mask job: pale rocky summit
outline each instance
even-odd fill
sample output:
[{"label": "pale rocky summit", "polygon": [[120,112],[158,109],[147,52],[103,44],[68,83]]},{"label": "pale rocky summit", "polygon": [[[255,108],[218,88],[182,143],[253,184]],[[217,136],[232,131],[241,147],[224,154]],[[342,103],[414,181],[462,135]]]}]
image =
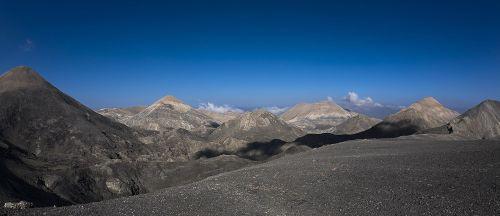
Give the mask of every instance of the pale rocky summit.
[{"label": "pale rocky summit", "polygon": [[97,114],[98,113],[104,116],[112,119],[121,123],[125,123],[126,121],[145,109],[147,107],[137,106],[133,106],[135,107],[119,108],[105,108],[97,110]]},{"label": "pale rocky summit", "polygon": [[188,130],[200,130],[205,131],[217,126],[216,122],[208,116],[186,104],[172,96],[167,96],[159,100],[131,118],[125,121],[125,124],[131,127],[159,131],[166,131],[180,128]]},{"label": "pale rocky summit", "polygon": [[427,97],[394,114],[387,117],[384,120],[368,130],[361,132],[359,135],[366,138],[389,137],[394,137],[413,134],[420,131],[440,126],[445,124],[459,115],[459,113],[449,109],[440,104],[437,100],[431,97]]},{"label": "pale rocky summit", "polygon": [[294,126],[290,125],[275,115],[265,110],[256,110],[256,111],[244,113],[244,114],[223,124],[211,133],[209,137],[211,141],[222,143],[225,145],[228,150],[233,150],[242,147],[246,144],[254,142],[267,142],[276,139],[287,141],[291,141],[305,134],[302,130]]},{"label": "pale rocky summit", "polygon": [[389,116],[384,119],[385,122],[397,123],[403,121],[408,121],[417,126],[421,129],[426,129],[436,127],[444,124],[448,122],[459,115],[459,113],[455,111],[449,109],[440,104],[437,100],[432,97],[427,97],[394,114]]},{"label": "pale rocky summit", "polygon": [[366,130],[381,122],[382,120],[370,117],[362,114],[359,114],[355,116],[350,118],[339,125],[335,128],[334,134],[353,134],[361,132]]},{"label": "pale rocky summit", "polygon": [[500,138],[500,101],[490,100],[486,100],[481,103],[473,108],[467,111],[463,114],[452,120],[450,122],[447,126],[449,132],[460,135],[468,137],[481,139]]},{"label": "pale rocky summit", "polygon": [[281,118],[286,121],[286,122],[296,126],[309,133],[324,133],[331,132],[335,131],[335,127],[350,118],[357,115],[357,113],[351,112],[344,109],[335,103],[331,101],[321,101],[323,102],[311,103],[312,104],[304,103],[298,104],[291,108],[281,115]]},{"label": "pale rocky summit", "polygon": [[204,109],[200,109],[200,107],[198,110],[208,116],[214,120],[218,123],[221,124],[238,117],[243,114],[240,112],[235,112],[231,111],[223,112],[216,112]]}]

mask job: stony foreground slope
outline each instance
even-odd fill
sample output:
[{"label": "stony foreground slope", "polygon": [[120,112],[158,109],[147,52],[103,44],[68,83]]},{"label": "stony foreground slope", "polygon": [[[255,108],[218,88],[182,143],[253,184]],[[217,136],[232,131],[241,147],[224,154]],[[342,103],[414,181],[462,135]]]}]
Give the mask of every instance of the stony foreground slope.
[{"label": "stony foreground slope", "polygon": [[89,204],[57,208],[30,209],[16,213],[20,215],[259,215],[499,215],[500,207],[498,188],[500,180],[500,143],[496,141],[457,141],[409,140],[389,139],[381,140],[354,141],[323,147],[295,155],[283,157],[266,163],[219,175],[188,185],[170,188],[153,193]]}]

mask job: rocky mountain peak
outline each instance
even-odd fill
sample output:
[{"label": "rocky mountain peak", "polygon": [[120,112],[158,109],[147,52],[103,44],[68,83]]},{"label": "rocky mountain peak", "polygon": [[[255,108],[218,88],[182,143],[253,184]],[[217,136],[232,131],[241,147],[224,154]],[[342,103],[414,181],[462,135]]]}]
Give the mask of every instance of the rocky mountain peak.
[{"label": "rocky mountain peak", "polygon": [[285,121],[298,121],[301,119],[315,119],[327,117],[348,117],[353,116],[347,111],[332,101],[322,101],[314,103],[302,103],[298,104],[290,109],[281,116]]},{"label": "rocky mountain peak", "polygon": [[248,112],[243,115],[246,115],[255,117],[270,118],[277,118],[277,116],[276,116],[270,112],[264,109],[258,109],[251,112]]},{"label": "rocky mountain peak", "polygon": [[414,103],[408,107],[403,109],[396,113],[385,118],[381,125],[389,124],[394,125],[400,125],[400,126],[404,124],[406,128],[410,128],[412,129],[407,131],[415,131],[427,129],[437,127],[443,125],[447,123],[452,119],[458,116],[460,114],[457,112],[449,109],[440,104],[437,100],[431,97],[428,97]]},{"label": "rocky mountain peak", "polygon": [[192,109],[192,107],[186,104],[182,101],[178,99],[173,96],[169,95],[167,95],[154,103],[149,107],[148,108],[149,110],[154,109],[165,107],[181,112],[186,112]]},{"label": "rocky mountain peak", "polygon": [[214,121],[210,117],[186,104],[172,96],[165,96],[148,107],[125,121],[125,124],[129,126],[134,127],[151,130],[161,131],[180,128],[188,130],[192,130],[207,127],[212,128]]},{"label": "rocky mountain peak", "polygon": [[18,66],[5,73],[4,75],[0,76],[0,90],[12,89],[25,88],[29,88],[29,87],[33,88],[48,87],[52,88],[54,87],[50,84],[41,76],[34,70],[29,67],[23,66]]},{"label": "rocky mountain peak", "polygon": [[489,138],[500,138],[500,101],[490,100],[485,100],[478,105],[470,109],[463,114],[454,119],[448,124],[448,128],[450,132],[461,135],[470,137],[486,139]]},{"label": "rocky mountain peak", "polygon": [[245,144],[252,142],[266,142],[275,139],[279,139],[287,141],[291,141],[305,134],[298,128],[288,124],[277,116],[265,110],[261,109],[245,113],[233,119],[226,122],[219,127],[210,135],[210,139],[218,142],[222,142],[226,143],[228,148],[236,148],[241,147]]},{"label": "rocky mountain peak", "polygon": [[426,108],[444,108],[444,106],[438,102],[435,98],[431,97],[427,97],[423,99],[416,102],[409,106],[409,108],[415,109],[422,110]]},{"label": "rocky mountain peak", "polygon": [[497,108],[499,105],[499,101],[494,100],[490,99],[488,99],[483,101],[476,107],[479,109],[494,109],[493,107]]},{"label": "rocky mountain peak", "polygon": [[184,102],[182,102],[182,101],[178,99],[173,96],[169,95],[166,96],[157,101],[157,103],[174,104],[184,104]]},{"label": "rocky mountain peak", "polygon": [[325,133],[332,132],[336,126],[348,119],[352,117],[357,115],[357,114],[346,110],[332,101],[327,100],[314,103],[301,103],[296,105],[281,115],[281,118],[287,122],[300,128],[310,133]]},{"label": "rocky mountain peak", "polygon": [[281,121],[277,116],[267,111],[262,109],[259,109],[254,111],[245,113],[241,116],[239,125],[241,129],[245,130],[249,130],[255,127],[270,126],[273,122],[277,122]]}]

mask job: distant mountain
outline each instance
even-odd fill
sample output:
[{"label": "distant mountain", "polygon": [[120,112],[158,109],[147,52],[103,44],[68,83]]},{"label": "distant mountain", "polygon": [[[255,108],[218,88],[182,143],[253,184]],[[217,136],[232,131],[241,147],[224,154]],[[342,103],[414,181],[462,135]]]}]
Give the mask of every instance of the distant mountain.
[{"label": "distant mountain", "polygon": [[351,112],[344,109],[338,105],[331,101],[321,101],[323,102],[311,103],[304,103],[298,104],[291,108],[281,115],[281,118],[288,123],[298,127],[305,131],[309,133],[326,133],[335,131],[335,127],[350,118],[357,115],[357,113]]},{"label": "distant mountain", "polygon": [[435,133],[435,132],[456,134],[462,136],[478,139],[483,139],[500,138],[500,101],[490,100],[485,100],[478,105],[470,109],[461,115],[457,117],[452,120],[447,124],[443,126],[426,131],[428,133]]},{"label": "distant mountain", "polygon": [[275,139],[279,139],[285,141],[291,141],[305,134],[303,131],[298,128],[288,124],[284,121],[270,112],[263,110],[255,110],[257,111],[247,112],[238,117],[224,123],[210,134],[209,139],[215,142],[223,143],[226,149],[231,150],[235,150],[243,146],[248,143],[257,142],[267,142]]},{"label": "distant mountain", "polygon": [[134,106],[136,107],[120,108],[105,108],[97,110],[97,113],[117,121],[121,123],[125,123],[126,121],[132,117],[145,109],[147,107],[139,106]]},{"label": "distant mountain", "polygon": [[196,109],[199,111],[208,116],[214,120],[218,123],[221,124],[238,117],[238,116],[242,115],[242,113],[229,111],[221,113],[222,112],[216,112],[204,109]]},{"label": "distant mountain", "polygon": [[367,116],[373,117],[375,118],[382,119],[390,115],[397,113],[401,108],[397,106],[392,105],[374,106],[358,106],[354,104],[350,103],[344,103],[346,102],[338,104],[348,111],[350,111],[366,115]]},{"label": "distant mountain", "polygon": [[419,131],[439,126],[445,124],[460,114],[457,112],[449,109],[440,104],[437,100],[431,97],[427,97],[394,114],[387,117],[384,120],[368,130],[358,133],[362,137],[372,138],[385,137],[394,137],[413,134]]},{"label": "distant mountain", "polygon": [[119,164],[134,161],[153,152],[150,148],[137,139],[134,131],[124,125],[102,116],[60,91],[49,83],[33,70],[27,67],[17,67],[0,77],[0,172],[2,176],[0,183],[0,201],[15,199],[22,199],[34,202],[38,205],[47,205],[96,201],[119,196],[137,194],[145,189],[136,183],[138,179],[132,174],[125,172]]},{"label": "distant mountain", "polygon": [[336,126],[334,133],[335,134],[353,134],[361,132],[366,130],[381,122],[382,120],[374,118],[372,118],[362,114],[359,114],[355,116],[348,119],[342,123]]},{"label": "distant mountain", "polygon": [[159,131],[164,131],[181,128],[188,130],[199,130],[203,131],[215,128],[218,124],[211,118],[198,110],[195,109],[172,96],[166,96],[156,102],[132,117],[124,122],[129,126],[143,129]]},{"label": "distant mountain", "polygon": [[486,100],[481,103],[475,107],[465,112],[465,113],[454,119],[449,123],[450,129],[452,133],[478,138],[495,138],[500,136],[500,101]]}]

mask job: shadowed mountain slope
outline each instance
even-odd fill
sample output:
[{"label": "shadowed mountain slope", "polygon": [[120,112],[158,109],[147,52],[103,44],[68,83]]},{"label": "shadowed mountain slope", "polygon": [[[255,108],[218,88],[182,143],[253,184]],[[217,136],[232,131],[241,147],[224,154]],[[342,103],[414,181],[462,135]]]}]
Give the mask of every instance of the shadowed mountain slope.
[{"label": "shadowed mountain slope", "polygon": [[[116,174],[104,174],[95,167],[99,164],[115,161],[132,161],[152,152],[149,148],[136,139],[133,131],[124,125],[111,120],[96,113],[60,91],[42,78],[39,74],[27,67],[17,67],[0,77],[0,134],[0,144],[2,172],[9,173],[7,179],[3,179],[4,182],[14,182],[13,178],[17,179],[17,184],[29,185],[39,192],[9,191],[13,188],[3,188],[9,195],[35,201],[41,201],[38,196],[44,193],[53,194],[63,200],[70,202],[84,202],[98,200],[108,197],[116,197],[116,193],[104,192],[105,188],[96,186],[106,180],[99,177],[106,176],[112,176]],[[136,188],[138,193],[141,189],[132,182],[123,182],[123,187]],[[131,194],[135,193],[132,189],[122,194]]]}]

